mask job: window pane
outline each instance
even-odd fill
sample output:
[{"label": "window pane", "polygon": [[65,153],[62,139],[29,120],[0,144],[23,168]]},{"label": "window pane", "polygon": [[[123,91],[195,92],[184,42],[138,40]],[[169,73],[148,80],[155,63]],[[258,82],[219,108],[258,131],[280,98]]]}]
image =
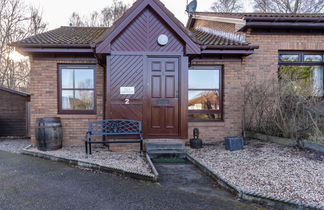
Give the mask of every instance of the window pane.
[{"label": "window pane", "polygon": [[323,66],[314,66],[312,67],[313,71],[313,95],[316,96],[323,96]]},{"label": "window pane", "polygon": [[307,62],[321,62],[322,60],[322,55],[304,55],[304,61]]},{"label": "window pane", "polygon": [[299,57],[298,53],[297,55],[291,55],[288,54],[284,55],[280,55],[280,60],[286,62],[297,62],[299,61]]},{"label": "window pane", "polygon": [[189,70],[189,89],[218,89],[220,88],[219,81],[220,80],[219,75],[219,70]]},{"label": "window pane", "polygon": [[73,88],[73,69],[62,69],[62,88]]},{"label": "window pane", "polygon": [[75,69],[75,88],[93,88],[94,86],[94,70],[90,69]]},{"label": "window pane", "polygon": [[219,119],[221,119],[221,114],[208,113],[204,114],[193,114],[189,113],[189,118],[192,119],[208,120]]},{"label": "window pane", "polygon": [[191,110],[220,110],[220,105],[219,100],[220,102],[219,95],[219,91],[189,91],[189,96],[188,109]]},{"label": "window pane", "polygon": [[73,109],[73,101],[74,97],[73,94],[73,90],[63,90],[62,93],[62,109],[65,110],[69,110]]},{"label": "window pane", "polygon": [[94,91],[91,91],[83,90],[81,91],[75,91],[75,95],[74,108],[76,110],[93,110],[94,108]]},{"label": "window pane", "polygon": [[281,81],[283,85],[287,84],[287,82],[291,82],[296,90],[299,91],[304,94],[316,96],[323,96],[323,66],[280,66],[279,72]]}]

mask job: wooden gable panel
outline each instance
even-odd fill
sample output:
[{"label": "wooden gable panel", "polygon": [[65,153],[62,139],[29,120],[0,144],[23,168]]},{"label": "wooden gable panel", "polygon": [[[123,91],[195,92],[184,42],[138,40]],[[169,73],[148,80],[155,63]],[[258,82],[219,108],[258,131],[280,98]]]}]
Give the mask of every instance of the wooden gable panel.
[{"label": "wooden gable panel", "polygon": [[[112,51],[138,51],[161,52],[184,52],[184,43],[180,39],[164,21],[160,18],[158,16],[155,12],[148,8],[147,8],[118,36],[114,40],[111,47]],[[168,36],[169,40],[168,44],[164,46],[160,46],[157,42],[157,39],[160,34],[164,34]]]}]

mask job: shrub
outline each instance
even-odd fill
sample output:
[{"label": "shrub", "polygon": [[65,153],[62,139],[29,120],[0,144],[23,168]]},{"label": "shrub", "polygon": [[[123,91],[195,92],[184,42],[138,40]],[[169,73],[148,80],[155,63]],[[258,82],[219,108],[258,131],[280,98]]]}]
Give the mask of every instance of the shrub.
[{"label": "shrub", "polygon": [[246,130],[263,133],[268,135],[277,136],[294,139],[298,142],[303,139],[307,139],[313,141],[322,141],[322,132],[319,127],[321,119],[324,115],[322,115],[321,111],[324,107],[320,107],[323,103],[322,98],[312,96],[313,90],[306,88],[298,88],[295,81],[287,79],[281,79],[279,84],[275,79],[271,81],[267,80],[257,83],[251,80],[244,86],[244,129]]}]

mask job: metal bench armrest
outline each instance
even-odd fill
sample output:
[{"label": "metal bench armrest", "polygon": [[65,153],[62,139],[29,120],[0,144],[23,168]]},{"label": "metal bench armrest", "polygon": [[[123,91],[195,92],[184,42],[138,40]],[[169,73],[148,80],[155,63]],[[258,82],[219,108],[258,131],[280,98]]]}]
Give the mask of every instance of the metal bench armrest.
[{"label": "metal bench armrest", "polygon": [[85,141],[91,141],[91,131],[87,131],[85,135]]}]

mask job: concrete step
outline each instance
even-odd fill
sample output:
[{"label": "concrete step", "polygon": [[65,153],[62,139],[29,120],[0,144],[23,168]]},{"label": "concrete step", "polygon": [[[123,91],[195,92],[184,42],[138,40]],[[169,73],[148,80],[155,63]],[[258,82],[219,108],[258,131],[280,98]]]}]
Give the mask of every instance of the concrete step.
[{"label": "concrete step", "polygon": [[147,142],[146,144],[145,142],[146,152],[150,155],[181,155],[185,154],[185,147],[184,143],[178,142]]}]

